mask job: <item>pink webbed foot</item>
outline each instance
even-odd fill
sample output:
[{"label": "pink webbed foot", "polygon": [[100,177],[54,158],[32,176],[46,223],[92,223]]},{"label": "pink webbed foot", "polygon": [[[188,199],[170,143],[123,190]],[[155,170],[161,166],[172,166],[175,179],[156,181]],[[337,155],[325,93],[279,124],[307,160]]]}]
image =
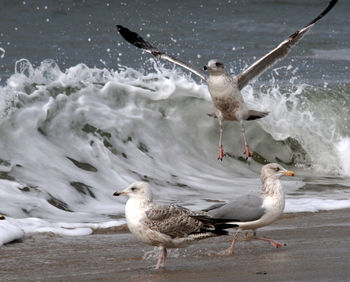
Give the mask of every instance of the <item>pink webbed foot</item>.
[{"label": "pink webbed foot", "polygon": [[285,246],[287,246],[287,244],[271,239],[262,237],[255,237],[256,240],[260,240],[269,242],[273,247],[277,248]]},{"label": "pink webbed foot", "polygon": [[271,245],[277,248],[285,246],[287,246],[287,244],[280,242],[272,240],[270,242]]},{"label": "pink webbed foot", "polygon": [[218,159],[219,160],[221,160],[222,161],[225,154],[222,146],[219,146]]}]

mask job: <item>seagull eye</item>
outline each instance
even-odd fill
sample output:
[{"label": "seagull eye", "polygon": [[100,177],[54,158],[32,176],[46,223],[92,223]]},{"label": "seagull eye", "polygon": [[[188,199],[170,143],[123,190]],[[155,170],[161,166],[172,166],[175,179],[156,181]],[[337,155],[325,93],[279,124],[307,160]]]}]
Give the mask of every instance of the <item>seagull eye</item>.
[{"label": "seagull eye", "polygon": [[132,186],[131,191],[133,191],[133,192],[137,190],[137,188],[133,187]]},{"label": "seagull eye", "polygon": [[279,169],[281,168],[277,167],[273,169],[277,172],[281,170]]},{"label": "seagull eye", "polygon": [[222,67],[222,63],[218,62],[216,62],[215,66],[216,64],[216,67]]}]

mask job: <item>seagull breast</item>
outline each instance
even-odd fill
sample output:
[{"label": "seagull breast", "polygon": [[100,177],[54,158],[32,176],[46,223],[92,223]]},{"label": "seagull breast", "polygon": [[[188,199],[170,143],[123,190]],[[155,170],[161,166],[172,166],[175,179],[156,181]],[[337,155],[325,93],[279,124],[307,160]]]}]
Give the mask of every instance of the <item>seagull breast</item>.
[{"label": "seagull breast", "polygon": [[142,227],[140,230],[140,226],[142,226],[142,222],[146,215],[145,216],[145,211],[146,211],[148,207],[148,203],[141,201],[138,199],[129,199],[126,204],[125,209],[125,214],[127,221],[127,225],[131,233],[132,233],[141,241],[145,243],[149,243],[144,233]]},{"label": "seagull breast", "polygon": [[241,119],[241,112],[244,111],[245,107],[243,98],[239,91],[238,87],[233,78],[227,75],[223,74],[221,75],[211,75],[208,80],[208,88],[216,111],[219,111],[219,116],[222,116],[223,119],[226,120],[236,121]]}]

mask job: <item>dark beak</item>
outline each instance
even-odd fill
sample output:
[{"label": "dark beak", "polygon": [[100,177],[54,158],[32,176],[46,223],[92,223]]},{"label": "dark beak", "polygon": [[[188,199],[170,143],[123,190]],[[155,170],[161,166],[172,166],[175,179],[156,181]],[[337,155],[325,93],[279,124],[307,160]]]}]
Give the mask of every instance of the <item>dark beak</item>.
[{"label": "dark beak", "polygon": [[202,68],[206,71],[208,69],[206,65]]},{"label": "dark beak", "polygon": [[116,192],[112,195],[115,196],[120,196],[122,194],[120,192]]}]

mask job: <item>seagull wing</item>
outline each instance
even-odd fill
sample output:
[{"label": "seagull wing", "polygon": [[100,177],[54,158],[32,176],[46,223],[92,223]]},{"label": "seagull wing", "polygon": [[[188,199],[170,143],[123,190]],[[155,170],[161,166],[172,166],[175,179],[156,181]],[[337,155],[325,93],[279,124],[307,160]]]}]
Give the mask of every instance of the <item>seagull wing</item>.
[{"label": "seagull wing", "polygon": [[263,198],[260,196],[247,194],[249,195],[244,195],[239,197],[233,201],[223,205],[216,207],[210,207],[207,209],[209,214],[214,218],[219,219],[235,219],[241,222],[255,221],[261,218],[265,213],[265,209],[263,206]]},{"label": "seagull wing", "polygon": [[304,27],[291,35],[271,51],[267,54],[261,58],[249,67],[238,76],[238,85],[239,89],[241,89],[248,84],[250,80],[260,75],[267,69],[272,66],[277,62],[282,59],[286,57],[292,47],[311,29],[314,24],[330,11],[337,2],[337,0],[332,0],[324,11],[317,17]]},{"label": "seagull wing", "polygon": [[180,238],[185,237],[193,233],[198,233],[206,231],[215,231],[215,226],[209,222],[204,221],[191,217],[197,214],[187,209],[177,205],[158,205],[152,204],[146,212],[146,217],[143,222],[151,229],[167,235],[173,238]]},{"label": "seagull wing", "polygon": [[172,56],[166,54],[160,51],[142,38],[141,36],[134,32],[120,25],[117,25],[117,28],[122,37],[131,44],[155,56],[155,57],[167,60],[173,63],[183,67],[188,70],[192,72],[198,76],[203,80],[206,81],[207,79],[206,74],[202,71],[196,68],[190,64]]},{"label": "seagull wing", "polygon": [[201,211],[208,212],[212,210],[219,208],[227,204],[225,203],[216,203],[218,204],[214,204],[205,209],[204,209]]}]

